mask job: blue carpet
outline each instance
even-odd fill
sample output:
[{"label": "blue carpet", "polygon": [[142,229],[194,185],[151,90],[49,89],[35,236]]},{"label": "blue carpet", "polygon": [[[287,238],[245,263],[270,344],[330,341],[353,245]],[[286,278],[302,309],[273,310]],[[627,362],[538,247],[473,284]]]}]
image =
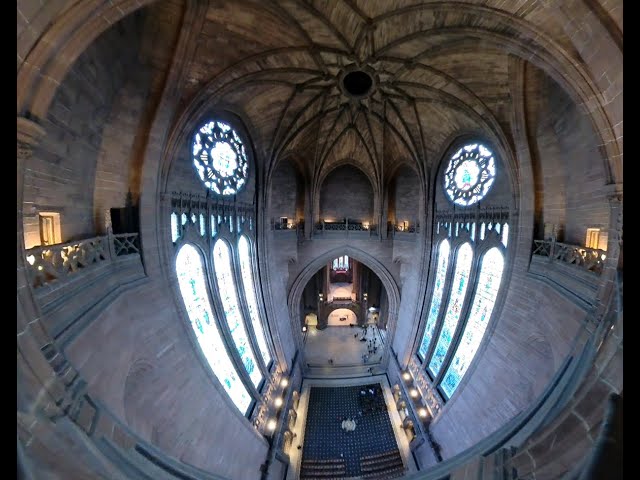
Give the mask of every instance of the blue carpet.
[{"label": "blue carpet", "polygon": [[[337,459],[343,458],[346,463],[345,477],[362,475],[360,457],[394,451],[399,452],[380,384],[342,387],[311,387],[302,456],[302,461]],[[346,418],[355,419],[357,428],[351,432],[345,432],[341,427],[342,420]]]}]

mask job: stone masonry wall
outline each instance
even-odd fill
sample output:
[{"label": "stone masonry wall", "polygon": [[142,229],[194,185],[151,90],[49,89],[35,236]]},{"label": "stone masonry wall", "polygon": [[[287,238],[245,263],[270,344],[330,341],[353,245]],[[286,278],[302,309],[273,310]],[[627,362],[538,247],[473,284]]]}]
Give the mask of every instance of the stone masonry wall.
[{"label": "stone masonry wall", "polygon": [[535,104],[530,106],[528,112],[531,128],[536,130],[532,144],[538,201],[536,220],[537,238],[542,238],[545,223],[560,225],[560,239],[567,243],[584,245],[587,227],[601,228],[601,235],[607,230],[609,223],[609,207],[604,187],[606,183],[605,164],[600,153],[597,138],[591,125],[567,94],[555,82],[538,70],[531,67],[528,71],[531,85],[539,85],[537,89],[531,87],[530,94],[538,94]]},{"label": "stone masonry wall", "polygon": [[[172,457],[207,471],[231,478],[259,478],[259,466],[266,456],[267,446],[250,424],[237,412],[220,385],[215,386],[213,375],[207,372],[208,367],[196,353],[197,347],[187,333],[190,327],[185,318],[177,314],[175,296],[163,279],[158,279],[122,294],[83,331],[65,350],[66,356],[87,382],[89,392],[97,398],[114,414],[145,440],[150,442]],[[241,449],[242,455],[235,454]]]},{"label": "stone masonry wall", "polygon": [[389,220],[394,218],[398,222],[408,221],[413,226],[417,220],[420,210],[419,201],[420,203],[420,190],[419,181],[415,171],[410,168],[405,166],[400,168],[395,177],[393,188],[391,190],[393,197],[390,202],[394,208],[390,208]]},{"label": "stone masonry wall", "polygon": [[330,219],[334,221],[342,221],[344,217],[355,220],[373,222],[373,207],[374,199],[372,187],[366,176],[359,170],[351,166],[342,166],[331,172],[325,179],[320,191],[320,219]]},{"label": "stone masonry wall", "polygon": [[299,187],[295,169],[289,161],[283,160],[276,168],[271,179],[270,208],[269,218],[273,221],[278,221],[280,217],[286,217],[290,219],[296,219],[296,200],[297,192]]},{"label": "stone masonry wall", "polygon": [[97,161],[102,152],[103,131],[118,91],[126,80],[135,62],[140,40],[140,24],[143,18],[141,14],[134,14],[103,34],[78,59],[58,89],[48,115],[43,124],[47,133],[31,159],[25,164],[24,211],[25,244],[27,248],[40,244],[38,221],[38,211],[58,212],[60,216],[62,242],[94,235],[96,231],[93,208],[94,182]]}]

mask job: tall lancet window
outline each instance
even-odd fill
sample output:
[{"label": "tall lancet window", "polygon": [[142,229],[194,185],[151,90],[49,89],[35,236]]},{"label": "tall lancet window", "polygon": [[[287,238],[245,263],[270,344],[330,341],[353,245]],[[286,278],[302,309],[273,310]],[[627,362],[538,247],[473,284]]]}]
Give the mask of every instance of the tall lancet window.
[{"label": "tall lancet window", "polygon": [[243,234],[238,241],[238,249],[244,292],[251,318],[251,323],[260,352],[264,361],[265,366],[269,365],[271,361],[271,356],[267,344],[264,331],[262,325],[256,299],[255,290],[253,279],[251,258],[249,241]]},{"label": "tall lancet window", "polygon": [[216,276],[219,295],[225,314],[226,321],[239,355],[246,370],[254,386],[258,387],[262,381],[263,377],[259,369],[245,328],[244,321],[238,302],[235,282],[233,277],[230,250],[228,244],[223,240],[219,239],[215,244],[213,249],[214,265]]},{"label": "tall lancet window", "polygon": [[451,287],[451,291],[446,313],[440,334],[439,339],[429,365],[429,369],[433,376],[437,376],[444,361],[448,349],[451,344],[461,313],[469,281],[469,275],[471,267],[473,252],[469,243],[465,243],[459,249],[456,257],[454,278]]},{"label": "tall lancet window", "polygon": [[504,264],[504,259],[498,248],[493,247],[483,256],[481,269],[477,283],[477,289],[473,299],[468,319],[454,356],[443,378],[441,388],[449,399],[459,384],[474,356],[483,337],[493,310],[501,281]]},{"label": "tall lancet window", "polygon": [[445,239],[440,244],[438,251],[438,259],[436,275],[431,303],[423,336],[418,353],[423,361],[427,355],[440,309],[449,260],[450,246],[449,241]]},{"label": "tall lancet window", "polygon": [[245,415],[251,403],[251,399],[234,366],[230,359],[224,343],[216,324],[212,311],[206,287],[202,258],[194,246],[186,244],[179,250],[176,259],[176,273],[183,302],[200,347],[212,371],[238,409]]},{"label": "tall lancet window", "polygon": [[[480,351],[492,317],[496,317],[501,305],[499,295],[504,273],[511,233],[509,219],[513,208],[508,199],[508,184],[501,174],[503,161],[481,142],[474,141],[455,148],[455,153],[444,160],[434,192],[438,196],[440,191],[450,202],[436,205],[434,220],[433,258],[436,263],[430,305],[423,331],[417,331],[414,356],[407,367],[433,388],[434,395],[426,396],[429,409],[437,416],[443,401],[447,402],[456,395],[461,395],[463,379],[473,367],[474,358]],[[447,264],[447,257],[451,257],[451,266]],[[462,244],[456,251],[455,244]]]}]

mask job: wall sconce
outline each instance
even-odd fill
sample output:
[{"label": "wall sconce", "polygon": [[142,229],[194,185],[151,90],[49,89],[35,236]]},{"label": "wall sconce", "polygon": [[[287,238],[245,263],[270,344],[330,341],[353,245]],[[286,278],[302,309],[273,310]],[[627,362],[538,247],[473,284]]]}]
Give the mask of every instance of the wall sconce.
[{"label": "wall sconce", "polygon": [[288,386],[289,382],[287,378],[283,378],[280,383],[280,384],[283,388]]},{"label": "wall sconce", "polygon": [[411,375],[408,373],[410,372],[404,372],[402,375],[403,379],[408,381],[409,379],[410,381]]},{"label": "wall sconce", "polygon": [[281,397],[277,397],[274,402],[274,404],[276,408],[280,408],[283,404],[283,399]]},{"label": "wall sconce", "polygon": [[416,398],[419,396],[419,393],[417,389],[413,388],[410,391],[410,396],[415,399]]},{"label": "wall sconce", "polygon": [[33,255],[28,255],[26,258],[27,262],[31,265],[34,265],[35,261],[35,256]]},{"label": "wall sconce", "polygon": [[368,293],[364,292],[366,293],[363,293],[363,300],[366,301],[368,300]]},{"label": "wall sconce", "polygon": [[422,418],[426,418],[428,415],[427,409],[423,407],[418,410],[418,415]]},{"label": "wall sconce", "polygon": [[302,327],[302,332],[306,332],[307,330],[307,329],[306,325]]},{"label": "wall sconce", "polygon": [[364,230],[368,230],[369,228],[369,222],[363,222],[363,228]]},{"label": "wall sconce", "polygon": [[275,431],[275,429],[277,425],[277,423],[275,419],[270,419],[267,424],[267,429],[271,432]]}]

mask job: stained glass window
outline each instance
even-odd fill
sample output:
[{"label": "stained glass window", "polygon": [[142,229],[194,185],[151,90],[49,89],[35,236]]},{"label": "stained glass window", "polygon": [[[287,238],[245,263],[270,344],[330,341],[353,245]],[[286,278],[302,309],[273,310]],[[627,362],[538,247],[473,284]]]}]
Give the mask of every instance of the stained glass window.
[{"label": "stained glass window", "polygon": [[179,251],[176,258],[176,272],[183,301],[193,329],[201,349],[213,372],[239,410],[245,415],[251,402],[251,398],[241,380],[238,376],[235,368],[229,357],[213,315],[205,285],[203,265],[201,256],[193,246],[186,244]]},{"label": "stained glass window", "polygon": [[468,319],[455,354],[443,378],[441,386],[447,397],[451,397],[468,368],[480,344],[492,313],[498,292],[502,276],[504,263],[503,257],[499,250],[494,247],[483,256],[476,292],[474,296]]},{"label": "stained glass window", "polygon": [[496,173],[495,160],[491,151],[481,144],[477,143],[467,145],[457,151],[451,158],[444,174],[444,186],[450,199],[456,204],[464,206],[472,205],[485,197],[494,182]]},{"label": "stained glass window", "polygon": [[444,239],[441,243],[438,249],[438,255],[436,275],[430,307],[421,344],[418,352],[421,359],[425,358],[430,344],[440,308],[444,286],[449,258],[450,248],[448,240]]},{"label": "stained glass window", "polygon": [[225,314],[226,321],[238,352],[243,364],[253,383],[257,387],[263,378],[257,365],[244,324],[244,320],[241,313],[238,302],[235,283],[233,279],[230,250],[226,242],[222,240],[217,240],[213,250],[214,264],[216,275],[218,291]]},{"label": "stained glass window", "polygon": [[456,257],[454,277],[451,286],[451,291],[441,332],[429,365],[430,372],[435,376],[439,373],[441,367],[444,361],[445,356],[450,345],[458,323],[467,290],[473,252],[469,243],[465,243],[459,249]]},{"label": "stained glass window", "polygon": [[505,247],[507,247],[508,237],[509,232],[509,228],[508,223],[505,223],[503,226],[502,237],[502,242]]},{"label": "stained glass window", "polygon": [[247,303],[256,340],[265,365],[269,365],[271,361],[271,356],[268,349],[263,328],[261,322],[257,303],[255,293],[253,278],[249,243],[245,236],[241,236],[238,242],[238,249],[244,292]]},{"label": "stained glass window", "polygon": [[172,242],[176,242],[179,237],[178,222],[178,217],[177,215],[174,211],[171,215],[171,226]]},{"label": "stained glass window", "polygon": [[194,135],[192,151],[192,159],[197,172],[204,185],[215,193],[223,195],[231,195],[237,193],[247,181],[248,175],[248,163],[244,145],[237,132],[224,122],[216,121],[208,121]]}]

